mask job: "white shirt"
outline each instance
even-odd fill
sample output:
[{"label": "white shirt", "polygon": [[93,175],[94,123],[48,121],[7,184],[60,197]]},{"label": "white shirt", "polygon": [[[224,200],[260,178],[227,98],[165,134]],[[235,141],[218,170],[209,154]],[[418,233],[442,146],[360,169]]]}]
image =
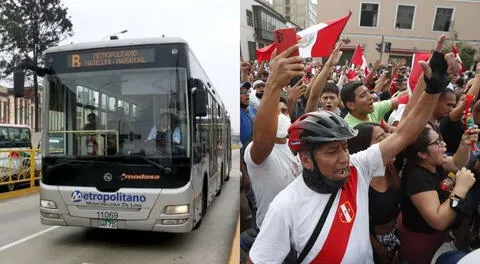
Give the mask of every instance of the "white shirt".
[{"label": "white shirt", "polygon": [[301,164],[297,156],[294,156],[287,144],[275,144],[270,154],[262,164],[257,165],[252,161],[250,153],[252,142],[246,148],[244,158],[257,203],[257,212],[256,216],[257,226],[260,227],[270,204],[274,197],[298,176],[301,174],[302,168]]},{"label": "white shirt", "polygon": [[[331,194],[320,194],[307,187],[302,177],[298,177],[274,198],[264,219],[263,224],[250,252],[250,257],[254,264],[275,263],[282,263],[290,250],[290,244],[294,247],[299,255],[305,246],[319,220],[329,198]],[[368,194],[369,186],[372,176],[384,176],[384,167],[379,145],[375,144],[366,150],[351,155],[350,164],[358,170],[357,187],[357,210],[347,246],[341,263],[374,263],[369,234],[369,213]],[[339,190],[321,232],[312,248],[302,263],[309,263],[317,256],[326,240],[334,219],[342,190]]]},{"label": "white shirt", "polygon": [[463,258],[459,260],[458,264],[476,264],[480,262],[480,249],[476,249],[465,256]]}]

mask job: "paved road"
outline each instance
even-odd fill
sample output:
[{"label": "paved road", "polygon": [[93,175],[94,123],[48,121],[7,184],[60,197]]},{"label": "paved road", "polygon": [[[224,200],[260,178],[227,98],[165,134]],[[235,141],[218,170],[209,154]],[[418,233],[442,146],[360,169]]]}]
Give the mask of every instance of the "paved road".
[{"label": "paved road", "polygon": [[239,168],[239,151],[235,150],[233,154],[233,167],[230,179],[224,186],[222,193],[214,202],[207,213],[200,228],[188,234],[171,234],[131,231],[90,229],[71,227],[58,227],[44,226],[40,224],[38,208],[39,198],[38,194],[2,201],[0,201],[0,264],[7,264],[113,264],[170,263],[174,264],[195,263],[216,263],[223,264],[228,262],[238,214],[240,173]]}]

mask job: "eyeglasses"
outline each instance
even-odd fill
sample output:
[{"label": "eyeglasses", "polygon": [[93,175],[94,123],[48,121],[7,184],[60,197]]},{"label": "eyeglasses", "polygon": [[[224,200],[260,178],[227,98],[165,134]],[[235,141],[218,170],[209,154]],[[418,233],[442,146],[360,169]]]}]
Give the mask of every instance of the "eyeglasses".
[{"label": "eyeglasses", "polygon": [[432,142],[427,145],[428,146],[436,144],[438,147],[442,147],[446,145],[447,144],[443,141],[444,140],[440,138],[436,140],[437,141]]},{"label": "eyeglasses", "polygon": [[247,90],[243,90],[245,91],[240,91],[240,94],[243,95],[249,94],[249,91]]}]

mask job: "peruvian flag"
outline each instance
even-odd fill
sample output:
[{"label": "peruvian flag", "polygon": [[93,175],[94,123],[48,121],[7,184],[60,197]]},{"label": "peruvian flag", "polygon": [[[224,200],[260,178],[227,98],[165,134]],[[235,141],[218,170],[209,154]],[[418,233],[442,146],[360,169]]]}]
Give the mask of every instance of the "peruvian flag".
[{"label": "peruvian flag", "polygon": [[365,72],[365,77],[369,73],[367,61],[363,54],[363,51],[360,45],[357,45],[357,46],[352,57],[352,66],[355,65]]},{"label": "peruvian flag", "polygon": [[462,73],[466,71],[466,69],[460,57],[457,49],[456,46],[452,46],[452,51],[454,55],[459,61],[461,64],[462,68],[460,73]]},{"label": "peruvian flag", "polygon": [[[297,33],[297,37],[301,45],[299,49],[300,56],[305,58],[310,57],[326,57],[330,55],[333,50],[338,39],[350,17],[352,12],[350,10],[347,16],[335,19],[315,25]],[[256,50],[257,60],[260,62],[264,60],[270,60],[272,52],[275,48],[275,43],[274,43],[266,47]]]},{"label": "peruvian flag", "polygon": [[412,65],[410,74],[408,82],[408,85],[409,91],[413,92],[421,75],[422,75],[423,71],[419,63],[418,62],[422,60],[423,61],[427,62],[430,58],[432,54],[433,53],[418,52],[413,54]]}]

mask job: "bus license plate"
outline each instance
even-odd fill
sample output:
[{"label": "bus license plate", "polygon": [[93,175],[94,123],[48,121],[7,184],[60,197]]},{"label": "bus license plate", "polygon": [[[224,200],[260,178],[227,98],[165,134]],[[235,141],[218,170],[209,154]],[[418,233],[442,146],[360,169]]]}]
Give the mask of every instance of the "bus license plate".
[{"label": "bus license plate", "polygon": [[118,229],[118,223],[116,219],[99,219],[99,228],[112,229]]}]

